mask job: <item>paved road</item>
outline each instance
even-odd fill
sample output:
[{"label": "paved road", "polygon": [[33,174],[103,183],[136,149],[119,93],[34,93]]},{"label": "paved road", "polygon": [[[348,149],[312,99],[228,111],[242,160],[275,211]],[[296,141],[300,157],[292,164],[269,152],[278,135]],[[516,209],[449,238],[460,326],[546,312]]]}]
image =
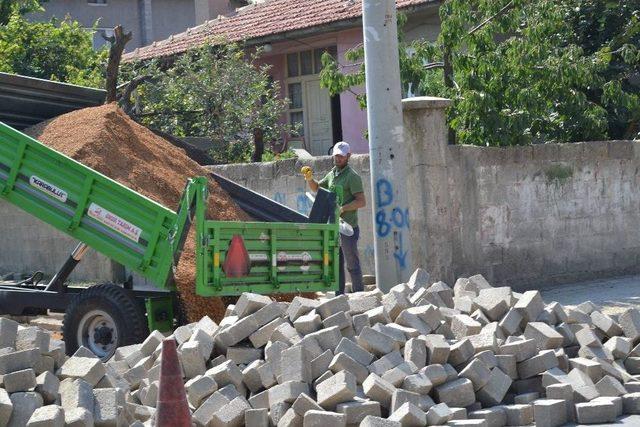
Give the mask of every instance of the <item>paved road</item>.
[{"label": "paved road", "polygon": [[552,288],[542,288],[541,292],[545,302],[557,301],[564,305],[576,305],[582,302],[589,300],[598,305],[603,307],[603,311],[607,314],[619,314],[627,308],[632,307],[640,308],[640,276],[629,276],[620,278],[597,280],[557,286]]}]

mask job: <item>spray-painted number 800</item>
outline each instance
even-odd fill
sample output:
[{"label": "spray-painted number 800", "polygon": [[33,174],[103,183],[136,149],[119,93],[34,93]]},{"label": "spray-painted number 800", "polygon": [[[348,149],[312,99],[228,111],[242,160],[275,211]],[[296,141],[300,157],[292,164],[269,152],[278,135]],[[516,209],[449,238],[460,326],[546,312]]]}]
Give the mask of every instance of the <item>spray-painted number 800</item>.
[{"label": "spray-painted number 800", "polygon": [[376,231],[379,237],[386,237],[390,232],[393,226],[400,228],[409,228],[408,208],[403,210],[396,207],[391,212],[390,216],[388,218],[386,209],[380,209],[376,214]]}]

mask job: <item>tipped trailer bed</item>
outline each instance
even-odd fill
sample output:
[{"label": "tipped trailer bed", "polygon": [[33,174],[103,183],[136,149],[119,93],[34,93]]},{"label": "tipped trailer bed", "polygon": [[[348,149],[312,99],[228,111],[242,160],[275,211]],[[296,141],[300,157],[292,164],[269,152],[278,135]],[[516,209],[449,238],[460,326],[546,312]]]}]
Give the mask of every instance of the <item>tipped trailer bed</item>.
[{"label": "tipped trailer bed", "polygon": [[[250,222],[212,221],[205,218],[208,182],[206,177],[194,177],[187,182],[177,213],[0,122],[0,198],[67,234],[80,242],[54,277],[44,285],[41,272],[18,284],[0,286],[0,313],[17,315],[42,313],[48,310],[64,312],[63,332],[69,354],[83,344],[103,359],[110,357],[117,347],[139,342],[153,329],[168,331],[174,327],[177,314],[173,270],[180,256],[187,233],[192,223],[196,230],[196,294],[207,297],[231,296],[247,292],[270,294],[337,290],[342,276],[336,196],[326,191],[318,195],[309,218],[214,173],[210,175],[247,213],[260,221]],[[104,283],[85,288],[67,286],[67,279],[89,247],[125,266],[153,283],[157,289],[136,290],[130,279],[124,284]]]}]

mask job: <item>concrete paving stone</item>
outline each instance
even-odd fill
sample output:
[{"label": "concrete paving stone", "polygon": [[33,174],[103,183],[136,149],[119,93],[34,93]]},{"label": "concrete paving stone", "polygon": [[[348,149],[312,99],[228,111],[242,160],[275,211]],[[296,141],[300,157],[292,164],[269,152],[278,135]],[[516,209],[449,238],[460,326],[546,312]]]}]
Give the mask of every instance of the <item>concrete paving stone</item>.
[{"label": "concrete paving stone", "polygon": [[421,268],[417,268],[412,274],[407,282],[407,286],[414,292],[421,288],[428,288],[430,284],[430,277],[429,273]]},{"label": "concrete paving stone", "polygon": [[27,427],[65,427],[65,420],[64,411],[61,407],[54,405],[47,405],[36,409],[26,424]]},{"label": "concrete paving stone", "polygon": [[600,359],[612,362],[615,360],[612,354],[602,346],[596,347],[583,346],[579,348],[577,356],[592,359]]},{"label": "concrete paving stone", "polygon": [[422,373],[415,374],[409,375],[402,381],[402,388],[405,390],[415,392],[419,394],[428,394],[433,386],[429,378],[426,374]]},{"label": "concrete paving stone", "polygon": [[42,355],[43,354],[47,353],[49,349],[50,335],[48,332],[44,331],[37,327],[31,327],[21,328],[19,327],[16,335],[15,348],[18,351],[32,349],[38,349]]},{"label": "concrete paving stone", "polygon": [[188,401],[193,407],[198,408],[203,402],[207,398],[212,394],[217,391],[218,385],[212,377],[200,375],[186,382],[185,385]]},{"label": "concrete paving stone", "polygon": [[311,365],[312,377],[315,380],[321,375],[327,371],[333,359],[334,355],[331,350],[327,350],[319,356],[315,358],[311,361]]},{"label": "concrete paving stone", "polygon": [[[342,338],[335,350],[337,355],[339,353],[344,353],[360,364],[366,366],[368,366],[374,360],[374,355],[366,350],[358,344],[347,338]],[[422,346],[424,347],[424,342],[421,342]]]},{"label": "concrete paving stone", "polygon": [[318,384],[319,384],[328,379],[334,376],[334,375],[331,371],[327,370],[327,371],[315,380],[314,379],[313,385],[314,389],[316,389]]},{"label": "concrete paving stone", "polygon": [[238,343],[247,338],[261,327],[257,322],[254,314],[239,320],[227,328],[218,333],[215,339],[216,347],[220,349],[225,349]]},{"label": "concrete paving stone", "polygon": [[490,369],[484,363],[478,359],[473,359],[464,369],[459,372],[459,376],[469,379],[473,384],[475,392],[476,391],[483,387],[488,383],[490,379],[491,373]]},{"label": "concrete paving stone", "polygon": [[395,386],[377,375],[372,373],[367,378],[363,383],[364,392],[367,397],[375,401],[380,403],[383,408],[391,408],[392,396],[396,390]]},{"label": "concrete paving stone", "polygon": [[34,369],[26,369],[24,370],[18,371],[7,374],[3,376],[3,382],[5,390],[9,393],[30,391],[28,390],[35,388],[36,384],[36,377]]},{"label": "concrete paving stone", "polygon": [[454,367],[449,364],[446,364],[441,366],[445,367],[444,368],[447,375],[447,381],[454,381],[454,380],[459,378],[459,376],[458,372]]},{"label": "concrete paving stone", "polygon": [[475,303],[480,306],[482,310],[491,321],[499,321],[506,314],[510,307],[511,295],[511,287],[499,287],[497,288],[491,288],[481,289],[475,300]]},{"label": "concrete paving stone", "polygon": [[323,410],[322,407],[317,404],[316,401],[311,398],[307,393],[303,393],[293,402],[292,408],[298,416],[303,416],[310,410],[319,410],[319,411]]},{"label": "concrete paving stone", "polygon": [[491,351],[496,352],[498,345],[498,340],[494,333],[481,333],[480,334],[472,335],[466,337],[471,343],[474,349],[474,353],[478,353],[486,351]]},{"label": "concrete paving stone", "polygon": [[358,384],[362,384],[366,380],[369,375],[369,370],[363,365],[354,360],[350,356],[345,353],[339,353],[334,356],[328,368],[335,374],[342,371],[347,371],[355,376]]},{"label": "concrete paving stone", "polygon": [[36,378],[36,382],[35,391],[39,393],[43,397],[44,403],[51,404],[55,402],[58,397],[59,388],[60,384],[60,380],[52,373],[47,371],[41,374]]},{"label": "concrete paving stone", "polygon": [[497,362],[497,366],[504,372],[512,379],[518,379],[516,356],[508,354],[506,355],[497,355],[496,358]]},{"label": "concrete paving stone", "polygon": [[395,320],[398,315],[405,309],[411,307],[411,303],[408,298],[408,296],[400,292],[392,290],[383,296],[382,302],[383,306],[388,314],[391,320]]},{"label": "concrete paving stone", "polygon": [[621,328],[625,336],[631,339],[636,343],[640,337],[640,311],[634,308],[629,308],[624,311],[619,317],[618,321]]},{"label": "concrete paving stone", "polygon": [[577,422],[584,424],[589,424],[614,423],[617,417],[615,405],[611,402],[599,401],[595,401],[575,404],[577,418]]},{"label": "concrete paving stone", "polygon": [[640,392],[640,381],[631,381],[625,383],[625,388],[627,389],[628,393],[633,393]]},{"label": "concrete paving stone", "polygon": [[257,324],[258,329],[276,319],[284,316],[288,307],[288,304],[284,302],[278,302],[274,301],[269,304],[263,307],[251,315],[246,317],[254,317],[254,319]]},{"label": "concrete paving stone", "polygon": [[36,363],[40,355],[39,350],[35,349],[30,349],[28,350],[17,351],[0,355],[0,375],[5,375],[12,372],[32,368]]},{"label": "concrete paving stone", "polygon": [[427,425],[443,425],[450,421],[453,415],[453,413],[449,407],[445,403],[441,403],[433,406],[426,412]]},{"label": "concrete paving stone", "polygon": [[290,346],[292,346],[298,343],[302,340],[302,337],[291,324],[285,322],[275,328],[270,338],[270,341],[280,341]]},{"label": "concrete paving stone", "polygon": [[585,373],[591,380],[594,384],[598,381],[603,377],[604,373],[601,364],[593,360],[580,357],[578,358],[573,358],[569,360],[571,369],[577,369]]},{"label": "concrete paving stone", "polygon": [[67,427],[94,427],[93,418],[93,414],[85,408],[74,408],[69,410],[64,410],[64,425]]},{"label": "concrete paving stone", "polygon": [[261,366],[265,364],[266,362],[262,360],[256,360],[245,367],[242,371],[243,382],[252,393],[260,392],[264,387],[262,382],[262,378],[258,370]]},{"label": "concrete paving stone", "polygon": [[[390,323],[386,325],[378,324],[374,325],[372,329],[385,335],[386,335],[394,340],[396,350],[403,347],[408,339],[408,337],[419,336],[419,332],[416,330],[408,330],[404,327],[401,326],[394,323]],[[410,332],[416,332],[411,335],[410,336]]]},{"label": "concrete paving stone", "polygon": [[435,388],[435,398],[440,403],[445,403],[451,407],[466,407],[474,403],[476,399],[473,387],[473,383],[469,380],[465,378],[459,378],[459,379],[446,383]]},{"label": "concrete paving stone", "polygon": [[506,425],[511,426],[528,426],[534,423],[534,406],[529,404],[514,404],[512,405],[505,405],[500,407],[505,413],[507,420]]},{"label": "concrete paving stone", "polygon": [[370,327],[371,325],[369,318],[365,313],[361,314],[353,315],[352,319],[354,331],[356,335],[359,335],[361,331],[364,327]]},{"label": "concrete paving stone", "polygon": [[587,402],[599,397],[597,390],[593,384],[588,386],[574,387],[574,398],[573,400],[577,403]]},{"label": "concrete paving stone", "polygon": [[94,401],[94,405],[93,410],[94,422],[96,426],[105,425],[115,425],[119,423],[124,415],[125,397],[123,390],[117,389],[93,389]]},{"label": "concrete paving stone", "polygon": [[451,346],[445,340],[442,336],[438,335],[427,335],[425,338],[425,342],[427,350],[428,364],[442,364],[447,363],[451,350]]},{"label": "concrete paving stone", "polygon": [[187,341],[179,347],[179,354],[183,372],[186,378],[190,379],[203,374],[207,371],[205,360],[203,356],[198,342]]},{"label": "concrete paving stone", "polygon": [[623,415],[623,406],[622,397],[605,396],[601,396],[593,400],[592,402],[606,402],[610,403],[614,405],[616,417],[619,417]]},{"label": "concrete paving stone", "polygon": [[558,361],[553,350],[545,350],[540,352],[535,356],[517,364],[518,374],[520,378],[524,379],[533,377],[548,370],[558,366]]},{"label": "concrete paving stone", "polygon": [[317,342],[323,351],[330,350],[334,353],[339,343],[343,337],[338,327],[331,327],[329,328],[321,329],[321,330],[307,335],[307,337],[313,337]]},{"label": "concrete paving stone", "polygon": [[399,408],[395,411],[389,416],[389,420],[394,421],[400,422],[402,426],[425,426],[427,421],[426,413],[416,406],[410,403],[405,403]]},{"label": "concrete paving stone", "polygon": [[270,342],[265,348],[265,360],[270,363],[273,374],[276,379],[280,376],[281,372],[281,368],[282,352],[286,349],[290,347],[289,345],[279,341],[276,341],[272,343]]},{"label": "concrete paving stone", "polygon": [[269,388],[269,405],[274,405],[281,402],[293,403],[302,393],[309,394],[309,384],[298,381],[288,381]]},{"label": "concrete paving stone", "polygon": [[575,335],[579,345],[585,347],[602,347],[602,343],[596,334],[594,330],[592,330],[590,326],[585,326],[576,332]]},{"label": "concrete paving stone", "polygon": [[312,375],[312,368],[311,364],[312,358],[310,353],[302,346],[295,346],[282,351],[281,372],[282,377],[288,381],[298,381],[310,384],[313,380]]},{"label": "concrete paving stone", "polygon": [[640,414],[640,391],[635,393],[628,393],[622,396],[623,402],[623,410],[625,414]]},{"label": "concrete paving stone", "polygon": [[468,419],[479,419],[486,420],[488,426],[495,427],[501,427],[507,425],[507,418],[505,410],[501,407],[497,406],[497,407],[488,408],[474,411],[468,413]]},{"label": "concrete paving stone", "polygon": [[395,321],[398,325],[411,328],[416,330],[420,334],[428,334],[432,332],[432,329],[415,313],[415,309],[420,309],[423,307],[415,307],[413,308],[405,309],[398,315]]},{"label": "concrete paving stone", "polygon": [[306,413],[304,417],[303,423],[303,427],[324,427],[329,426],[342,427],[346,427],[346,416],[335,412],[321,411],[311,410]]},{"label": "concrete paving stone", "polygon": [[277,426],[280,421],[291,407],[291,403],[282,402],[274,405],[271,405],[269,409],[269,413],[270,425]]},{"label": "concrete paving stone", "polygon": [[491,374],[488,382],[481,388],[477,392],[476,397],[485,407],[497,405],[501,403],[512,383],[512,379],[498,368],[496,367],[491,370]]},{"label": "concrete paving stone", "polygon": [[566,401],[558,399],[540,399],[533,403],[535,423],[537,427],[550,427],[561,426],[567,422],[567,418]]},{"label": "concrete paving stone", "polygon": [[432,398],[428,395],[420,395],[420,399],[418,407],[424,411],[427,412],[431,407],[435,405],[435,403]]},{"label": "concrete paving stone", "polygon": [[402,425],[400,422],[391,420],[385,418],[379,417],[368,416],[360,423],[360,427],[401,427]]},{"label": "concrete paving stone", "polygon": [[627,357],[630,353],[632,349],[632,341],[628,338],[616,336],[611,338],[604,343],[604,348],[611,352],[614,358],[619,359],[623,359]]},{"label": "concrete paving stone", "polygon": [[627,357],[624,362],[625,369],[627,370],[629,374],[634,375],[640,374],[640,357]]},{"label": "concrete paving stone", "polygon": [[520,312],[525,322],[534,322],[545,308],[544,302],[539,291],[532,290],[524,292],[518,301],[513,307]]},{"label": "concrete paving stone", "polygon": [[206,371],[205,375],[212,377],[216,382],[219,388],[221,388],[227,385],[232,384],[238,388],[242,388],[242,373],[235,363],[233,361],[227,360],[227,361]]},{"label": "concrete paving stone", "polygon": [[375,373],[376,375],[381,376],[388,371],[404,362],[404,360],[400,352],[396,350],[381,357],[375,361],[368,367],[371,373]]},{"label": "concrete paving stone", "polygon": [[[143,366],[138,366],[128,370],[122,377],[129,383],[130,388],[134,390],[138,387],[141,381],[146,378],[148,373],[148,369]],[[94,388],[105,388],[103,387],[99,387],[100,381]],[[105,377],[109,378],[105,373]],[[109,385],[111,382],[109,379]]]},{"label": "concrete paving stone", "polygon": [[452,413],[452,420],[467,419],[468,417],[467,415],[468,411],[464,408],[457,408],[453,407],[455,408],[450,408],[450,409]]},{"label": "concrete paving stone", "polygon": [[316,308],[316,312],[323,318],[323,320],[337,313],[342,312],[348,312],[349,308],[348,299],[346,295],[341,295],[320,302]]},{"label": "concrete paving stone", "polygon": [[277,318],[267,323],[261,327],[249,336],[249,339],[254,348],[260,348],[265,346],[271,337],[274,330],[286,322],[287,321],[281,318]]},{"label": "concrete paving stone", "polygon": [[594,310],[599,310],[599,307],[592,302],[590,301],[585,301],[574,307],[578,310],[583,312],[587,314],[591,314]]},{"label": "concrete paving stone", "polygon": [[251,408],[249,404],[244,397],[237,397],[232,400],[217,411],[216,411],[211,420],[210,425],[213,427],[241,427],[244,425],[245,415],[245,411]]},{"label": "concrete paving stone", "polygon": [[387,324],[393,322],[390,316],[386,310],[384,306],[379,306],[364,313],[368,317],[370,325],[374,325],[379,323],[383,324]]},{"label": "concrete paving stone", "polygon": [[421,396],[420,394],[402,389],[396,389],[392,395],[391,404],[389,410],[390,414],[394,412],[406,403],[410,403],[420,408],[421,402]]},{"label": "concrete paving stone", "polygon": [[566,322],[568,318],[567,314],[564,307],[559,303],[557,302],[551,302],[551,303],[547,305],[554,313],[558,322],[560,323],[562,322]]},{"label": "concrete paving stone", "polygon": [[[206,426],[212,421],[214,414],[230,402],[230,399],[218,392],[215,392],[205,400],[205,401],[197,410],[193,412],[192,418],[196,423],[197,425]],[[255,408],[258,409],[255,405],[251,405]],[[267,408],[268,406],[268,400],[267,402]]]},{"label": "concrete paving stone", "polygon": [[514,399],[514,403],[517,404],[529,404],[541,397],[540,396],[540,393],[536,392],[532,392],[530,393],[520,394],[515,396]]},{"label": "concrete paving stone", "polygon": [[433,364],[425,367],[418,372],[425,375],[434,386],[438,386],[447,382],[448,378],[447,372],[444,366],[439,364]]},{"label": "concrete paving stone", "polygon": [[484,314],[484,312],[480,309],[476,310],[470,314],[470,317],[479,323],[484,327],[486,325],[492,321]]},{"label": "concrete paving stone", "polygon": [[536,341],[532,339],[523,340],[514,342],[508,344],[504,344],[498,347],[497,354],[502,355],[516,355],[516,361],[519,362],[529,359],[533,357],[537,354],[537,350]]},{"label": "concrete paving stone", "polygon": [[590,315],[594,326],[604,333],[606,336],[611,337],[618,336],[623,334],[621,327],[609,316],[598,311],[593,311]]},{"label": "concrete paving stone", "polygon": [[464,314],[470,314],[479,308],[475,301],[475,297],[472,295],[463,295],[454,297],[454,309],[458,310]]},{"label": "concrete paving stone", "polygon": [[577,340],[573,331],[570,324],[562,323],[556,326],[555,325],[555,330],[563,336],[563,346],[566,347],[570,346],[577,345]]},{"label": "concrete paving stone", "polygon": [[295,413],[292,408],[289,408],[283,415],[279,420],[277,426],[280,427],[303,427],[303,417]]},{"label": "concrete paving stone", "polygon": [[226,399],[232,400],[237,397],[241,395],[241,394],[238,390],[233,384],[230,384],[218,389],[216,393],[219,393],[226,397],[228,398]]},{"label": "concrete paving stone", "polygon": [[308,313],[313,310],[321,303],[317,300],[296,296],[289,305],[286,312],[287,317],[293,322],[298,318],[303,315]]},{"label": "concrete paving stone", "polygon": [[148,387],[144,398],[141,402],[144,406],[151,407],[155,408],[157,403],[158,394],[159,388],[159,381],[154,381]]},{"label": "concrete paving stone", "polygon": [[324,328],[336,326],[341,330],[342,330],[353,324],[350,314],[349,316],[346,312],[339,312],[330,316],[323,320],[322,324]]},{"label": "concrete paving stone", "polygon": [[139,350],[143,355],[148,356],[152,354],[165,338],[163,334],[157,330],[153,330],[147,337],[143,342],[139,349]]},{"label": "concrete paving stone", "polygon": [[8,393],[4,389],[0,388],[0,425],[6,426],[10,420],[13,409],[13,404]]},{"label": "concrete paving stone", "polygon": [[84,408],[90,411],[93,411],[94,405],[94,400],[93,389],[91,385],[82,379],[73,379],[69,378],[60,382],[59,390],[60,400],[61,404],[66,411],[76,407]]},{"label": "concrete paving stone", "polygon": [[357,339],[357,343],[364,349],[378,357],[384,356],[389,353],[393,352],[394,350],[398,350],[398,347],[394,340],[390,337],[369,327],[364,327]]},{"label": "concrete paving stone", "polygon": [[245,427],[269,427],[269,418],[268,409],[264,408],[259,409],[250,409],[246,410],[244,414],[245,418]]},{"label": "concrete paving stone", "polygon": [[567,315],[566,323],[571,324],[587,324],[592,321],[590,315],[578,309],[569,307],[565,307],[565,311]]},{"label": "concrete paving stone", "polygon": [[469,295],[473,297],[477,296],[478,291],[475,285],[467,278],[461,278],[463,277],[457,279],[454,285],[453,290],[455,296],[464,295]]},{"label": "concrete paving stone", "polygon": [[512,390],[514,395],[526,393],[531,392],[535,392],[544,393],[544,388],[542,384],[542,376],[537,376],[535,377],[526,379],[518,380],[513,381],[512,386]]},{"label": "concrete paving stone", "polygon": [[97,357],[92,351],[87,348],[83,346],[80,346],[72,356],[73,357],[84,357],[97,358]]},{"label": "concrete paving stone", "polygon": [[559,348],[563,346],[564,337],[550,326],[545,323],[539,322],[531,322],[527,324],[524,333],[524,337],[527,339],[534,339],[538,350],[543,350]]},{"label": "concrete paving stone", "polygon": [[400,387],[404,380],[408,375],[412,375],[418,372],[417,367],[411,362],[404,362],[399,365],[386,372],[382,376],[382,378],[391,383],[396,387]]},{"label": "concrete paving stone", "polygon": [[272,303],[272,299],[267,296],[253,293],[245,292],[238,299],[235,305],[234,310],[234,314],[241,318],[245,317],[256,312],[260,309]]},{"label": "concrete paving stone", "polygon": [[486,420],[482,419],[469,419],[465,420],[454,420],[450,421],[449,425],[451,426],[462,427],[489,427],[489,425]]},{"label": "concrete paving stone", "polygon": [[104,365],[99,359],[79,357],[71,357],[64,363],[60,369],[59,375],[60,379],[73,378],[79,378],[89,383],[90,385],[95,386],[105,374],[106,372]]},{"label": "concrete paving stone", "polygon": [[251,406],[256,409],[260,409],[263,408],[268,409],[270,408],[268,394],[268,389],[263,391],[255,394],[252,394],[248,400]]},{"label": "concrete paving stone", "polygon": [[38,393],[32,392],[18,392],[10,395],[10,399],[13,409],[7,426],[14,427],[22,427],[26,425],[28,421],[35,411],[43,405],[42,397]]},{"label": "concrete paving stone", "polygon": [[352,316],[363,314],[370,310],[380,306],[381,300],[381,296],[379,297],[375,295],[367,295],[357,296],[351,297],[352,293],[348,299],[349,309],[348,313]]},{"label": "concrete paving stone", "polygon": [[267,361],[256,368],[258,374],[260,378],[263,388],[267,389],[277,383],[277,381],[273,372],[272,366],[271,362]]},{"label": "concrete paving stone", "polygon": [[463,314],[453,316],[451,323],[451,329],[454,335],[457,339],[461,339],[470,335],[475,335],[479,333],[482,329],[482,325],[478,322],[473,319],[470,316]]},{"label": "concrete paving stone", "polygon": [[453,298],[454,294],[453,289],[444,282],[440,281],[433,284],[428,288],[428,292],[431,293],[437,294],[444,303],[445,303],[446,307],[451,308],[453,307]]},{"label": "concrete paving stone", "polygon": [[504,317],[499,321],[499,325],[502,329],[507,335],[515,335],[521,330],[520,326],[523,322],[523,318],[521,313],[514,308],[510,308]]},{"label": "concrete paving stone", "polygon": [[338,404],[335,411],[345,415],[347,425],[359,424],[368,416],[381,417],[381,407],[378,402],[370,401],[361,402],[355,401],[353,402],[347,402]]},{"label": "concrete paving stone", "polygon": [[211,356],[214,346],[214,338],[205,331],[206,330],[196,328],[190,338],[188,342],[194,342],[198,343],[198,346],[202,355],[205,360],[209,360]]},{"label": "concrete paving stone", "polygon": [[345,402],[351,401],[356,394],[357,388],[357,381],[355,376],[349,372],[343,371],[336,374],[332,377],[324,381],[316,386],[317,398],[317,403],[325,409],[334,409],[337,404]]},{"label": "concrete paving stone", "polygon": [[308,313],[297,318],[293,323],[294,327],[298,333],[304,336],[320,330],[322,327],[322,320],[319,314],[314,311]]},{"label": "concrete paving stone", "polygon": [[468,361],[476,353],[470,340],[466,338],[464,338],[455,343],[450,347],[450,351],[448,359],[448,362],[454,366],[458,366]]},{"label": "concrete paving stone", "polygon": [[4,317],[0,319],[0,348],[5,348],[10,347],[15,349],[16,345],[17,332],[18,328],[18,322]]}]

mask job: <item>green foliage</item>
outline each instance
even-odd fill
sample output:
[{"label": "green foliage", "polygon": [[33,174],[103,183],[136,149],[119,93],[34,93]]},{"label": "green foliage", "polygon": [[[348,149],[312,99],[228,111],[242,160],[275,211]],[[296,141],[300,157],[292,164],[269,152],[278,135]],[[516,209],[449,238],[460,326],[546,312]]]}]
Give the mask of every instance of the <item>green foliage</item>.
[{"label": "green foliage", "polygon": [[40,4],[43,1],[33,0],[0,0],[0,25],[6,25],[13,14],[23,15],[28,13],[42,10]]},{"label": "green foliage", "polygon": [[129,78],[139,75],[152,75],[152,80],[138,88],[140,110],[136,112],[144,124],[177,136],[203,136],[211,139],[216,147],[210,152],[216,163],[249,162],[253,151],[253,129],[262,129],[265,143],[280,140],[285,132],[296,132],[290,126],[282,123],[280,119],[286,110],[288,101],[280,98],[280,86],[269,79],[268,66],[258,66],[256,61],[260,53],[246,54],[238,44],[218,43],[187,51],[168,66],[155,61],[148,63],[125,64],[123,72]]},{"label": "green foliage", "polygon": [[[482,145],[512,145],[545,142],[564,142],[638,137],[640,115],[640,88],[637,81],[640,63],[640,0],[615,1],[609,0],[447,0],[440,8],[441,32],[435,44],[419,40],[408,44],[400,40],[400,64],[403,90],[405,94],[411,84],[412,93],[449,97],[455,102],[449,112],[449,122],[460,143]],[[364,81],[363,68],[354,76],[344,76],[336,62],[328,58],[321,82],[333,93],[338,93]],[[428,63],[446,62],[451,66],[451,84],[446,84],[442,67],[424,67]],[[356,49],[351,55],[361,57],[361,49]]]},{"label": "green foliage", "polygon": [[10,17],[6,25],[0,25],[0,71],[5,72],[93,87],[104,87],[104,69],[108,53],[106,49],[97,52],[93,49],[91,32],[82,27],[78,22],[67,19],[61,21],[54,19],[48,22],[30,22],[15,11]]}]

